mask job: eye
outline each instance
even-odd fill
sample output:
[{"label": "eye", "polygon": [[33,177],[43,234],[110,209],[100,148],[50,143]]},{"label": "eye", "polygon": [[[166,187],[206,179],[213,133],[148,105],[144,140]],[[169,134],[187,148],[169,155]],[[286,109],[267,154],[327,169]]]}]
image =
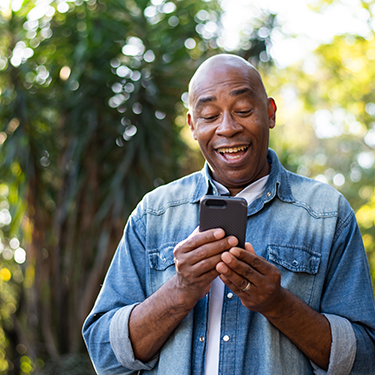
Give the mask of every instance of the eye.
[{"label": "eye", "polygon": [[248,109],[244,110],[235,111],[236,114],[242,117],[246,117],[250,115],[253,111],[254,110],[250,109],[246,110]]},{"label": "eye", "polygon": [[216,120],[218,117],[218,115],[204,115],[206,116],[202,116],[202,119],[205,121],[210,122]]}]

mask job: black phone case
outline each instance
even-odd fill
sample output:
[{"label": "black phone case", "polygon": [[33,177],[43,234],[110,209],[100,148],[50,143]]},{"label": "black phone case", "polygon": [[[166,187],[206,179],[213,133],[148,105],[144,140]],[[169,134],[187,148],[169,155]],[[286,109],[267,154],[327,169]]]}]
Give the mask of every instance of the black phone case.
[{"label": "black phone case", "polygon": [[206,195],[201,199],[200,206],[200,226],[199,224],[200,231],[216,228],[221,228],[225,231],[226,236],[233,235],[237,238],[239,242],[238,246],[244,249],[246,231],[247,209],[247,203],[245,199],[236,197],[214,196]]}]

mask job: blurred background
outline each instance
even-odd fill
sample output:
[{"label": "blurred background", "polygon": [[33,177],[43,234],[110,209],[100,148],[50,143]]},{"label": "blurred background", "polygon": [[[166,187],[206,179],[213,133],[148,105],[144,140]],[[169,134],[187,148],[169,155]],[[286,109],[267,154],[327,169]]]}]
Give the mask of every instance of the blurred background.
[{"label": "blurred background", "polygon": [[277,127],[271,132],[271,147],[275,149],[285,167],[297,173],[332,185],[344,194],[354,208],[362,233],[374,281],[375,272],[375,0],[256,1],[212,0],[0,0],[0,375],[63,374],[77,375],[94,374],[81,337],[81,325],[93,304],[130,212],[147,191],[202,167],[203,160],[185,125],[188,81],[199,64],[209,56],[223,52],[236,53],[246,58],[261,71],[269,95],[274,97],[278,105]]}]

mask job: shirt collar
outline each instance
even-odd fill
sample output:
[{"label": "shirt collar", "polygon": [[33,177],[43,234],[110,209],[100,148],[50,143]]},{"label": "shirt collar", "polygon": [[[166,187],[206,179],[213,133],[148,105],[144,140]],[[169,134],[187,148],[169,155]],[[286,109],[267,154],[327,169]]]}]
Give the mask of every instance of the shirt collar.
[{"label": "shirt collar", "polygon": [[[247,205],[249,205],[257,198],[262,195],[264,189],[269,177],[269,175],[266,176],[250,184],[242,190],[235,196],[237,197],[241,197],[247,200]],[[213,182],[217,188],[220,195],[230,195],[229,191],[225,186],[218,182],[214,180]]]},{"label": "shirt collar", "polygon": [[264,194],[269,198],[267,201],[271,200],[277,195],[280,200],[286,202],[296,202],[292,192],[289,179],[288,171],[281,165],[275,152],[269,148],[267,157],[268,161],[271,165],[271,169],[269,179],[266,185]]},{"label": "shirt collar", "polygon": [[[256,206],[254,209],[258,210],[271,200],[277,195],[280,200],[286,202],[294,202],[295,199],[292,193],[287,170],[281,165],[275,152],[269,148],[267,158],[271,166],[270,173],[262,195],[257,199],[255,201]],[[199,183],[197,184],[193,198],[193,202],[198,202],[205,194],[219,195],[218,190],[213,181],[207,161],[201,171],[201,178]]]}]

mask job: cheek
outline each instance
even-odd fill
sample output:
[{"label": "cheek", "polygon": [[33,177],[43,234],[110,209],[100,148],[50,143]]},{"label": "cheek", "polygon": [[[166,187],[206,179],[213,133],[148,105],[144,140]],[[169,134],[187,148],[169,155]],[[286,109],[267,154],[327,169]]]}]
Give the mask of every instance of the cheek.
[{"label": "cheek", "polygon": [[215,127],[213,126],[208,126],[204,125],[196,128],[195,133],[195,139],[198,140],[199,144],[202,145],[207,145],[211,140],[214,136],[215,132]]},{"label": "cheek", "polygon": [[211,148],[209,142],[210,140],[205,137],[203,137],[200,135],[199,137],[198,135],[197,141],[201,152],[203,156],[206,160],[210,161],[213,159],[213,155],[214,151],[212,147]]},{"label": "cheek", "polygon": [[268,137],[269,129],[268,125],[268,121],[264,118],[260,116],[258,117],[254,117],[251,124],[249,128],[251,130],[255,137],[257,137],[259,140],[265,138],[263,137]]},{"label": "cheek", "polygon": [[205,159],[209,158],[208,153],[209,155],[209,152],[207,144],[204,140],[200,139],[198,139],[198,142],[201,152],[205,158]]}]

